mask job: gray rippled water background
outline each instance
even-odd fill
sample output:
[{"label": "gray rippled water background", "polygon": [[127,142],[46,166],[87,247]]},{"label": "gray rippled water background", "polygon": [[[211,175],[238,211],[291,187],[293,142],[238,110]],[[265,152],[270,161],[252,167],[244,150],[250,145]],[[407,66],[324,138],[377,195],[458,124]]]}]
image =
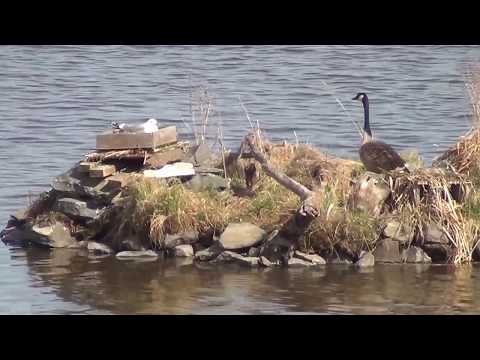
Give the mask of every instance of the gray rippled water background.
[{"label": "gray rippled water background", "polygon": [[[109,127],[110,122],[155,117],[177,126],[182,137],[189,137],[191,90],[203,85],[214,98],[216,114],[212,118],[212,126],[221,121],[227,146],[235,148],[250,126],[238,100],[243,102],[253,120],[257,121],[271,139],[295,141],[294,131],[300,142],[307,142],[340,156],[356,158],[359,138],[349,117],[361,122],[362,112],[359,104],[350,100],[360,90],[370,95],[373,133],[400,150],[417,149],[427,163],[470,128],[470,110],[462,79],[468,66],[480,61],[480,46],[0,46],[0,223],[5,225],[9,214],[26,205],[27,198],[47,189],[52,178],[67,169],[95,145],[95,134]],[[151,264],[118,263],[111,259],[91,259],[63,251],[41,252],[34,249],[12,249],[0,246],[0,313],[229,313],[410,313],[475,312],[479,310],[475,297],[479,295],[473,280],[480,274],[476,268],[453,271],[444,267],[378,267],[368,273],[334,269],[316,273],[216,271],[166,262]],[[442,293],[449,301],[435,301]],[[343,103],[347,112],[343,111],[335,97]],[[379,283],[392,283],[383,288]],[[424,296],[414,296],[417,290]]]}]

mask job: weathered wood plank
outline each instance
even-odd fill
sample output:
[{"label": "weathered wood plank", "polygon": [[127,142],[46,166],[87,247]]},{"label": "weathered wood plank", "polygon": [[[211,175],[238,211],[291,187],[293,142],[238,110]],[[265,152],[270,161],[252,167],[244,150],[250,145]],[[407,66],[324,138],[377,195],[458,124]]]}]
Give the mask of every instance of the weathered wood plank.
[{"label": "weathered wood plank", "polygon": [[91,168],[96,166],[98,164],[94,162],[80,162],[80,163],[78,166],[78,171],[81,173],[88,173]]},{"label": "weathered wood plank", "polygon": [[96,140],[96,149],[100,150],[138,149],[154,149],[160,146],[177,142],[176,126],[171,126],[160,129],[156,132],[152,133],[105,133],[97,135]]},{"label": "weathered wood plank", "polygon": [[116,172],[116,167],[113,165],[97,165],[99,166],[92,167],[89,171],[89,173],[90,177],[97,178],[104,178],[113,174]]}]

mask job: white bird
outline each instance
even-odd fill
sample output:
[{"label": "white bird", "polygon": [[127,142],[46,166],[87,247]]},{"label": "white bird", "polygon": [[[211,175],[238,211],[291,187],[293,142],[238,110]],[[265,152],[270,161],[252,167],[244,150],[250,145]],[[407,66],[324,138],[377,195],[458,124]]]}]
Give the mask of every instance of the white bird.
[{"label": "white bird", "polygon": [[124,123],[119,124],[116,122],[112,122],[112,127],[114,130],[118,130],[121,132],[130,132],[134,133],[138,132],[151,133],[155,132],[159,130],[158,126],[158,122],[156,119],[152,118],[142,124],[134,126],[129,125]]}]

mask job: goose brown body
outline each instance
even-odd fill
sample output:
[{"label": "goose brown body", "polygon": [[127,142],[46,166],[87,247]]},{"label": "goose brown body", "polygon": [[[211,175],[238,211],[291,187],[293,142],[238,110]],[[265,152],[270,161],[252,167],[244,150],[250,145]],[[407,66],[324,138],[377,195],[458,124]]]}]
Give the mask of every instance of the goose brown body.
[{"label": "goose brown body", "polygon": [[381,141],[369,141],[361,146],[359,152],[360,158],[366,169],[372,172],[379,173],[405,167],[405,162],[391,146]]}]

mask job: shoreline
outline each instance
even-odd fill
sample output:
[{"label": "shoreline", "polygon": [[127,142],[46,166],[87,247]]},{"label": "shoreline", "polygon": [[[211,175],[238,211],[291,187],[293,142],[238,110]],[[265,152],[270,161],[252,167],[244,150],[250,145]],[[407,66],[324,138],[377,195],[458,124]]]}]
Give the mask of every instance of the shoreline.
[{"label": "shoreline", "polygon": [[[465,161],[455,149],[480,142],[479,130],[474,130],[436,160],[433,167],[422,167],[416,154],[408,154],[407,162],[416,166],[412,174],[395,173],[377,174],[366,172],[361,163],[324,154],[309,145],[275,144],[263,138],[258,131],[253,137],[253,144],[243,141],[238,152],[225,151],[214,155],[207,144],[192,145],[185,142],[178,142],[160,147],[158,151],[94,151],[52,182],[52,189],[44,193],[26,209],[15,214],[2,232],[2,239],[5,243],[57,248],[84,248],[92,253],[114,255],[120,258],[156,258],[160,255],[191,258],[198,262],[236,263],[250,267],[265,266],[309,267],[335,263],[355,264],[360,267],[370,267],[377,263],[468,263],[478,259],[477,219],[476,170],[468,166],[451,170],[451,162],[456,159],[465,166]],[[166,169],[177,173],[162,179],[150,177]],[[188,173],[178,174],[181,163],[184,170]],[[446,208],[438,211],[439,205]]]}]

